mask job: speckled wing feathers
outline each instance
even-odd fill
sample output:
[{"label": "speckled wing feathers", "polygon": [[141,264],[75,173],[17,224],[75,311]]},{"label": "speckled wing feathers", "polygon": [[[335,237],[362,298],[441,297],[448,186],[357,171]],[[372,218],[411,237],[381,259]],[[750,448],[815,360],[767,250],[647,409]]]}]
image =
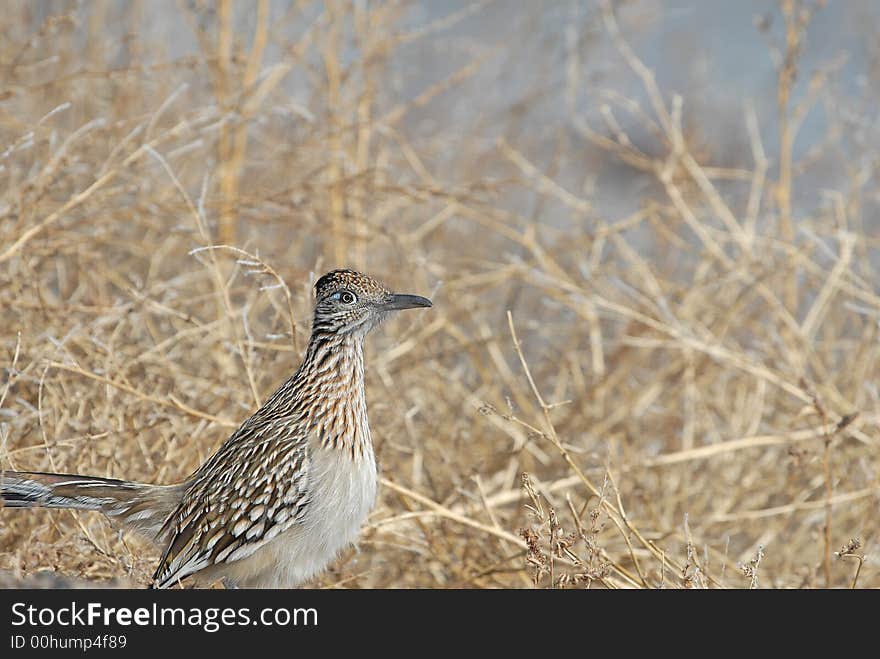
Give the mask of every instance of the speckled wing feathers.
[{"label": "speckled wing feathers", "polygon": [[[211,565],[243,559],[257,551],[260,547],[301,521],[308,501],[308,449],[306,431],[300,419],[256,414],[228,439],[217,453],[194,474],[179,506],[167,523],[170,542],[154,576],[156,587],[166,587]],[[217,470],[212,463],[218,461],[226,466]]]}]

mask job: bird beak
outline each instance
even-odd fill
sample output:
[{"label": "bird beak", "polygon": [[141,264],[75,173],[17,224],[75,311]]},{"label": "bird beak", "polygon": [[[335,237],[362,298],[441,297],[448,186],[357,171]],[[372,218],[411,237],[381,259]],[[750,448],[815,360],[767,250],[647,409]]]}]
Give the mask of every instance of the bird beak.
[{"label": "bird beak", "polygon": [[427,298],[415,295],[403,294],[390,294],[384,302],[379,305],[379,308],[384,311],[394,311],[415,308],[432,307],[432,302]]}]

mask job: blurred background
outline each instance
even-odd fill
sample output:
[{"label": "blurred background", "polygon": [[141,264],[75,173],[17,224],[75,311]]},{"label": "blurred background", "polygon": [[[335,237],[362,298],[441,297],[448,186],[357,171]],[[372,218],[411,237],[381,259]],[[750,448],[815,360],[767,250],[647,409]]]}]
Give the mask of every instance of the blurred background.
[{"label": "blurred background", "polygon": [[[296,368],[308,337],[314,279],[333,267],[362,268],[396,289],[433,297],[434,309],[393,320],[368,341],[367,394],[383,486],[362,538],[315,587],[537,587],[618,588],[879,587],[880,435],[878,431],[878,174],[879,6],[874,2],[446,1],[22,1],[5,3],[0,27],[0,468],[75,472],[162,483],[182,481]],[[96,514],[0,510],[1,583],[80,584],[147,585],[159,553]]]}]

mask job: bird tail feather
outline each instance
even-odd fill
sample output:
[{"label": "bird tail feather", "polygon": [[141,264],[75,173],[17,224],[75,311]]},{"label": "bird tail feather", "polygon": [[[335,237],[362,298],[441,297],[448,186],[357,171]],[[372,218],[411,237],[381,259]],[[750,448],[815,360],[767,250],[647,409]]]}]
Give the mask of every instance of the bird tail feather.
[{"label": "bird tail feather", "polygon": [[180,495],[178,486],[158,486],[106,478],[76,475],[33,472],[1,471],[0,476],[0,502],[7,508],[33,507],[99,511],[126,527],[133,529],[154,540],[158,540],[164,523],[176,507]]}]

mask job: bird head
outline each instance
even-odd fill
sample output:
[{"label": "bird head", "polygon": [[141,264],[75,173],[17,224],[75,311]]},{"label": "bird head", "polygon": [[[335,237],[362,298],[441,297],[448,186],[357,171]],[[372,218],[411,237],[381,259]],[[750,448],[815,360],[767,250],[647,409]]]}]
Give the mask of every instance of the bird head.
[{"label": "bird head", "polygon": [[331,333],[339,335],[349,335],[362,338],[392,312],[413,308],[432,307],[431,300],[421,296],[391,292],[379,281],[367,275],[347,269],[340,269],[329,272],[318,279],[315,286],[316,300],[313,327],[313,333]]}]

